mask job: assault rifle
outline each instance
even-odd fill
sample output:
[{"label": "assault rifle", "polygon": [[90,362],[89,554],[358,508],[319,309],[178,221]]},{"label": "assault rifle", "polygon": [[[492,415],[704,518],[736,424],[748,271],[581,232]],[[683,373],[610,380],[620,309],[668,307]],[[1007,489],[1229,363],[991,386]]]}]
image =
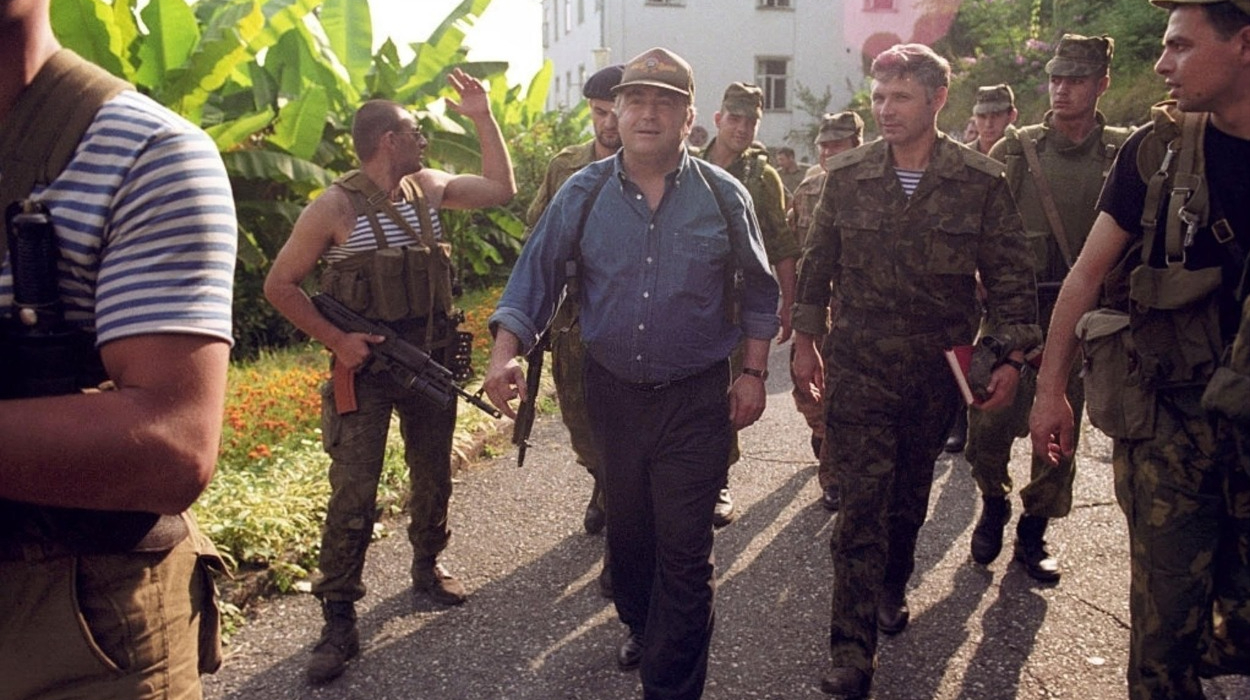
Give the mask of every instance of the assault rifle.
[{"label": "assault rifle", "polygon": [[549,348],[549,327],[541,335],[526,357],[526,400],[520,403],[517,409],[511,441],[518,448],[517,467],[523,467],[529,444],[528,440],[535,418],[543,361],[543,354]]},{"label": "assault rifle", "polygon": [[[404,388],[418,392],[441,408],[449,408],[457,394],[475,407],[496,418],[502,414],[478,395],[468,393],[455,382],[453,373],[420,348],[398,337],[394,331],[384,324],[362,317],[332,297],[325,294],[316,294],[310,298],[318,311],[337,327],[346,332],[364,333],[383,337],[384,341],[370,346],[376,360],[383,362]],[[353,373],[336,364],[333,375],[336,409],[341,415],[357,410]]]}]

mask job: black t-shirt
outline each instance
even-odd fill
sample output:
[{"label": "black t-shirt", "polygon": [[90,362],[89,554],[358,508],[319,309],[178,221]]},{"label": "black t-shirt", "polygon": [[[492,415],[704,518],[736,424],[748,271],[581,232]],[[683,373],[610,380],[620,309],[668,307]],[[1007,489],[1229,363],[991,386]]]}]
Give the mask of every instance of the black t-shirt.
[{"label": "black t-shirt", "polygon": [[[1211,196],[1213,220],[1223,217],[1229,221],[1242,255],[1250,250],[1250,140],[1239,139],[1220,131],[1208,122],[1204,135],[1205,176]],[[1134,133],[1122,148],[1100,196],[1098,209],[1111,215],[1135,242],[1143,236],[1141,221],[1147,186],[1138,169],[1137,157],[1141,142],[1154,129],[1151,124]],[[1230,247],[1216,241],[1209,226],[1199,230],[1186,254],[1185,268],[1196,269],[1220,266],[1224,269],[1224,318],[1226,331],[1230,320],[1234,329],[1241,310],[1231,296],[1240,281],[1245,260],[1232,257]],[[1151,258],[1153,266],[1163,266],[1166,226],[1165,215],[1169,191],[1163,191],[1160,197],[1159,225]],[[1134,248],[1131,255],[1140,256]]]}]

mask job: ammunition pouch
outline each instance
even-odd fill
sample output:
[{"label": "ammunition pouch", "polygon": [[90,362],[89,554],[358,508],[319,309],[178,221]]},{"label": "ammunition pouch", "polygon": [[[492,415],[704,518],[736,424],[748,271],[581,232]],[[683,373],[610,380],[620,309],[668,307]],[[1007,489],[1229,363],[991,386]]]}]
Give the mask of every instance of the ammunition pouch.
[{"label": "ammunition pouch", "polygon": [[1163,268],[1140,265],[1130,274],[1130,326],[1140,363],[1139,371],[1143,384],[1153,390],[1205,386],[1219,364],[1224,344],[1220,334],[1218,291],[1221,283],[1221,268],[1187,270],[1177,263]]},{"label": "ammunition pouch", "polygon": [[1239,329],[1230,347],[1224,362],[1216,369],[1201,398],[1202,409],[1225,416],[1243,429],[1250,428],[1250,300],[1243,302]]},{"label": "ammunition pouch", "polygon": [[1110,437],[1120,439],[1144,439],[1153,435],[1156,404],[1155,391],[1143,383],[1128,314],[1118,310],[1099,308],[1088,312],[1079,319],[1075,331],[1082,348],[1082,375],[1085,392],[1085,412],[1092,424]]},{"label": "ammunition pouch", "polygon": [[439,243],[434,251],[422,246],[391,247],[359,253],[329,266],[322,272],[319,287],[321,291],[335,298],[358,314],[387,323],[404,319],[451,314],[453,295],[449,244]]}]

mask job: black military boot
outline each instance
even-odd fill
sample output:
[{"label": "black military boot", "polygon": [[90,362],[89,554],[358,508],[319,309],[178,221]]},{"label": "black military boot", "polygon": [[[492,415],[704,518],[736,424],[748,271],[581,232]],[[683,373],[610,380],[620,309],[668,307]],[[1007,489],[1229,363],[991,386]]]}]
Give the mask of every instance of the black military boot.
[{"label": "black military boot", "polygon": [[951,453],[958,453],[963,451],[966,444],[968,428],[968,416],[967,409],[961,406],[957,414],[956,421],[944,445],[944,452]]},{"label": "black military boot", "polygon": [[978,564],[987,565],[994,561],[1001,552],[1003,541],[1003,528],[1011,516],[1011,503],[1006,497],[994,497],[982,496],[982,513],[973,531],[971,543],[971,555]]},{"label": "black military boot", "polygon": [[320,638],[314,648],[310,659],[306,667],[306,674],[310,683],[321,684],[331,681],[342,674],[348,661],[359,653],[359,637],[356,627],[356,614],[353,602],[341,601],[322,601],[322,610],[325,623]]},{"label": "black military boot", "polygon": [[1014,558],[1023,565],[1029,576],[1038,581],[1049,583],[1058,581],[1061,576],[1057,560],[1047,552],[1043,537],[1048,524],[1048,518],[1025,514],[1020,519],[1017,526],[1017,539],[1015,545]]}]

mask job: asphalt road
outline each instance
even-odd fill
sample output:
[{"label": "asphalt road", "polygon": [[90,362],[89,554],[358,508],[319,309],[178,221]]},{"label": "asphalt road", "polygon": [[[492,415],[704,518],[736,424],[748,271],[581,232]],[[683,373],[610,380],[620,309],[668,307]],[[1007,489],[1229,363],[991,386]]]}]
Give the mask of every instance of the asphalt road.
[{"label": "asphalt road", "polygon": [[[316,600],[305,594],[266,601],[229,645],[224,669],[204,681],[208,700],[304,699],[365,700],[608,700],[642,698],[637,674],[617,671],[614,654],[626,631],[595,583],[601,561],[603,537],[585,535],[580,524],[591,481],[574,459],[557,416],[538,420],[525,468],[516,468],[514,451],[459,472],[451,510],[453,538],[442,560],[469,588],[469,602],[446,610],[411,594],[408,568],[411,553],[400,522],[387,523],[389,535],[372,544],[365,572],[369,593],[358,606],[364,650],[340,679],[319,689],[306,684],[301,671],[322,624]],[[900,636],[883,639],[872,697],[878,700],[1051,698],[1124,699],[1128,628],[1127,534],[1112,492],[1109,441],[1087,428],[1079,457],[1074,512],[1051,527],[1048,537],[1064,568],[1063,581],[1049,586],[1033,583],[1005,554],[987,568],[974,564],[967,552],[980,501],[962,456],[944,455],[936,464],[930,516],[920,535],[917,568],[908,592],[913,622]],[[711,651],[706,700],[825,698],[817,686],[826,668],[830,575],[829,535],[833,517],[821,507],[806,428],[790,399],[785,347],[773,351],[768,409],[760,422],[742,434],[743,459],[731,471],[731,489],[741,515],[717,535],[717,624]],[[1250,680],[1240,676],[1207,686],[1211,700],[1250,700]],[[1017,484],[1027,481],[1027,446],[1020,440],[1011,469]]]}]

